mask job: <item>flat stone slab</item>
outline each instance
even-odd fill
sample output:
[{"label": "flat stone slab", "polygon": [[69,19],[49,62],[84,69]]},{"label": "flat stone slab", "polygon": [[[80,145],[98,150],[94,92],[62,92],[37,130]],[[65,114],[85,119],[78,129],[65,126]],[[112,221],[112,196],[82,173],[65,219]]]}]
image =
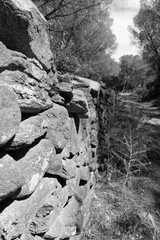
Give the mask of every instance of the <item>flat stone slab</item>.
[{"label": "flat stone slab", "polygon": [[61,186],[58,182],[57,179],[43,178],[36,190],[29,198],[22,200],[16,200],[11,204],[3,211],[0,216],[0,233],[1,239],[9,240],[19,238],[17,237],[23,236],[25,240],[27,238],[23,234],[29,232],[30,234],[34,232],[34,233],[38,234],[39,233],[43,233],[49,230],[50,226],[49,227],[50,221],[50,214],[54,213],[54,218],[56,218],[65,203],[68,196],[65,198],[66,192],[61,191]]},{"label": "flat stone slab", "polygon": [[51,67],[51,61],[53,57],[50,47],[49,37],[47,33],[47,22],[43,16],[39,11],[32,1],[28,0],[0,0],[0,38],[5,44],[8,48],[24,53],[28,57],[37,59],[43,66],[48,71]]},{"label": "flat stone slab", "polygon": [[20,108],[23,113],[38,113],[43,110],[45,110],[52,107],[52,102],[47,92],[42,87],[42,89],[35,85],[35,81],[25,73],[18,71],[20,70],[10,71],[6,70],[0,74],[0,85],[6,85],[16,93],[18,103]]},{"label": "flat stone slab", "polygon": [[56,149],[60,149],[61,150],[65,147],[67,143],[70,139],[71,135],[70,128],[71,130],[69,119],[70,121],[67,110],[63,107],[59,105],[54,103],[52,108],[49,109],[40,114],[48,123],[48,130],[46,136],[47,139],[51,140],[51,141]]},{"label": "flat stone slab", "polygon": [[96,81],[94,81],[90,79],[74,75],[72,77],[73,81],[72,79],[72,83],[76,89],[77,86],[79,88],[84,87],[88,87],[93,98],[98,96],[98,94],[100,90],[100,84]]},{"label": "flat stone slab", "polygon": [[86,114],[89,111],[88,106],[87,100],[84,94],[81,90],[75,89],[72,91],[73,95],[73,96],[71,100],[68,104],[65,105],[67,109],[70,113],[82,114]]},{"label": "flat stone slab", "polygon": [[24,180],[19,167],[18,166],[16,161],[10,156],[9,155],[2,152],[0,152],[0,201],[1,201],[6,198],[11,196],[14,195],[20,191],[23,184],[24,184]]},{"label": "flat stone slab", "polygon": [[17,163],[23,174],[25,181],[25,182],[16,198],[21,198],[30,195],[35,189],[38,185],[49,167],[51,161],[54,161],[55,154],[55,150],[54,147],[50,141],[46,139],[42,139],[39,143],[28,151],[24,157],[17,162]]},{"label": "flat stone slab", "polygon": [[16,96],[13,91],[6,86],[2,85],[0,85],[0,146],[1,146],[7,143],[16,133],[20,124],[21,118],[21,112],[17,102]]},{"label": "flat stone slab", "polygon": [[82,227],[83,221],[83,212],[81,208],[82,207],[82,203],[76,197],[72,197],[69,201],[68,203],[63,209],[57,218],[52,224],[50,229],[49,230],[44,236],[44,238],[51,239],[56,239],[54,238],[62,239],[71,237],[76,235],[80,233]]},{"label": "flat stone slab", "polygon": [[20,52],[14,51],[7,49],[7,47],[3,44],[5,43],[0,42],[0,71],[3,77],[3,72],[10,71],[13,75],[14,71],[18,71],[29,77],[27,78],[21,76],[21,78],[11,78],[10,82],[11,81],[14,80],[15,83],[24,85],[25,86],[37,87],[42,88],[49,91],[53,84],[54,78],[48,75],[47,74],[40,63],[35,59],[27,58],[28,57]]},{"label": "flat stone slab", "polygon": [[13,150],[22,148],[32,144],[35,140],[43,136],[47,131],[48,124],[47,124],[46,120],[41,117],[42,116],[37,115],[29,118],[21,122],[17,132],[12,142],[9,144],[5,146],[5,150]]}]

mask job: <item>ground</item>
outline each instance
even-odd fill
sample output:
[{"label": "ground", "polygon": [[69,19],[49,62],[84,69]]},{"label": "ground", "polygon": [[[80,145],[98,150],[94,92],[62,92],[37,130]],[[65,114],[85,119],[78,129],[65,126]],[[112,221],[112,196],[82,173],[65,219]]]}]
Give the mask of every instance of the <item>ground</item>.
[{"label": "ground", "polygon": [[159,240],[160,238],[160,156],[159,152],[160,146],[160,109],[152,104],[154,103],[139,103],[137,96],[130,94],[121,94],[119,97],[124,104],[127,112],[139,118],[139,124],[141,124],[144,130],[146,141],[150,148],[148,156],[151,162],[146,171],[138,175],[131,174],[127,186],[125,183],[126,176],[116,169],[112,169],[112,172],[106,172],[102,176],[98,175],[97,180],[97,184],[95,188],[95,197],[93,200],[91,208],[91,214],[89,223],[83,234],[82,240],[88,240],[90,239],[99,240]]}]

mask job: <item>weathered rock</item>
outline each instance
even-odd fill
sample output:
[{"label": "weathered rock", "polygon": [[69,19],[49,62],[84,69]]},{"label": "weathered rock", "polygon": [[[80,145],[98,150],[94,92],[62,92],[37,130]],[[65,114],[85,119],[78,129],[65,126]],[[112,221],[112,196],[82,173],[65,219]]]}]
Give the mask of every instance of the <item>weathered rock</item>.
[{"label": "weathered rock", "polygon": [[[64,195],[62,201],[61,187],[56,179],[43,178],[36,190],[30,197],[24,200],[15,201],[10,205],[1,213],[0,218],[0,233],[1,239],[10,240],[22,235],[28,231],[28,228],[32,233],[33,229],[32,227],[33,225],[35,230],[38,225],[38,230],[41,225],[41,232],[45,233],[44,232],[49,230],[49,216],[54,209],[59,213],[59,209],[61,210],[63,205],[65,204],[66,199]],[[34,221],[36,224],[32,224]]]},{"label": "weathered rock", "polygon": [[66,174],[70,180],[71,177],[72,178],[74,178],[76,175],[76,166],[75,162],[71,159],[66,159],[68,160],[63,160],[63,169],[65,170]]},{"label": "weathered rock", "polygon": [[24,233],[20,238],[20,240],[34,240],[35,238],[28,232]]},{"label": "weathered rock", "polygon": [[[9,151],[10,156],[4,153],[0,159],[0,199],[1,203],[0,224],[0,239],[7,240],[65,239],[80,240],[81,229],[85,227],[88,220],[94,182],[94,172],[96,165],[97,134],[98,130],[96,108],[99,84],[88,79],[57,72],[53,65],[51,52],[49,46],[46,21],[35,6],[30,0],[0,0],[0,45],[0,112],[0,146]],[[19,117],[21,109],[23,120],[20,124]],[[3,130],[7,131],[5,139]],[[13,94],[17,102],[11,97]],[[6,88],[9,92],[4,93]]]},{"label": "weathered rock", "polygon": [[15,160],[10,156],[4,153],[0,152],[0,201],[1,201],[7,197],[9,197],[16,194],[20,191],[23,184],[24,184],[24,180],[20,171],[20,169],[17,164]]},{"label": "weathered rock", "polygon": [[73,118],[69,118],[66,123],[67,127],[68,126],[70,137],[69,137],[66,145],[64,149],[64,153],[67,154],[68,154],[68,156],[72,155],[72,156],[76,155],[80,152],[81,148],[81,142],[77,133],[77,131],[74,119]]},{"label": "weathered rock", "polygon": [[[85,153],[87,151],[89,153],[90,153],[91,143],[90,133],[91,131],[91,124],[89,119],[81,118],[80,119],[79,127],[78,138],[80,142],[80,154]],[[80,156],[78,156],[78,162],[80,162]],[[87,158],[84,159],[86,159],[85,163],[87,163]],[[88,159],[89,160],[90,160],[90,156]]]},{"label": "weathered rock", "polygon": [[79,167],[84,165],[88,165],[91,161],[92,163],[92,158],[91,149],[86,149],[88,150],[84,149],[84,151],[82,151],[79,155],[74,158],[75,164]]},{"label": "weathered rock", "polygon": [[54,161],[55,154],[55,150],[53,146],[49,140],[45,139],[43,139],[34,147],[30,149],[24,157],[17,162],[23,174],[25,181],[25,182],[20,192],[16,197],[17,198],[21,198],[27,196],[33,192],[43,177],[45,173],[49,167],[51,161]]},{"label": "weathered rock", "polygon": [[94,81],[90,79],[78,76],[73,75],[72,78],[73,79],[72,82],[75,88],[80,87],[80,88],[83,87],[88,87],[93,98],[97,97],[99,93],[100,89],[100,84],[96,81]]},{"label": "weathered rock", "polygon": [[21,122],[18,130],[12,142],[4,147],[9,150],[10,150],[22,148],[32,144],[35,140],[43,136],[47,131],[48,124],[47,124],[46,120],[43,119],[42,116],[37,115],[29,118]]},{"label": "weathered rock", "polygon": [[57,191],[57,196],[56,193],[52,196],[49,196],[43,204],[38,210],[32,219],[30,220],[29,225],[29,230],[32,234],[36,235],[43,234],[49,230],[53,223],[56,219],[63,209],[64,206],[67,202],[69,196],[68,187],[65,187],[60,190],[62,191]]},{"label": "weathered rock", "polygon": [[54,160],[50,165],[48,171],[47,169],[47,173],[58,176],[62,177],[64,179],[70,179],[76,176],[76,166],[75,162],[71,159],[65,159],[65,157],[63,152],[63,150],[61,154],[57,154],[55,158],[55,162]]},{"label": "weathered rock", "polygon": [[61,154],[56,154],[54,161],[51,161],[50,165],[47,171],[47,173],[54,175],[57,175],[63,178],[66,178],[66,176],[64,172],[63,171],[62,159]]},{"label": "weathered rock", "polygon": [[42,240],[44,239],[39,236],[35,236],[34,239],[37,240]]},{"label": "weathered rock", "polygon": [[86,95],[87,100],[89,109],[89,116],[90,120],[92,123],[97,121],[97,113],[95,105],[93,99],[90,94],[88,95]]},{"label": "weathered rock", "polygon": [[94,196],[94,188],[92,187],[88,193],[85,199],[84,198],[83,207],[84,212],[83,225],[84,230],[89,220],[90,214],[91,202]]},{"label": "weathered rock", "polygon": [[82,203],[76,197],[72,197],[69,201],[68,203],[63,209],[60,214],[57,218],[53,223],[51,227],[48,232],[45,233],[44,238],[50,239],[57,238],[66,238],[79,234],[81,230],[83,223],[83,218]]},{"label": "weathered rock", "polygon": [[61,96],[60,96],[59,92],[56,91],[58,90],[52,89],[49,93],[50,97],[52,101],[52,102],[62,105],[64,105],[65,101],[65,99]]},{"label": "weathered rock", "polygon": [[49,77],[45,71],[43,69],[41,65],[36,59],[32,59],[28,58],[23,54],[19,52],[14,51],[7,49],[5,45],[1,42],[0,43],[0,53],[1,51],[0,58],[0,70],[1,74],[2,72],[7,70],[12,72],[17,70],[25,75],[26,77],[14,79],[14,82],[17,83],[22,84],[26,86],[37,87],[42,88],[46,90],[50,90],[52,86],[54,81],[53,77]]},{"label": "weathered rock", "polygon": [[69,238],[69,240],[81,240],[82,236],[82,234],[80,234]]},{"label": "weathered rock", "polygon": [[62,75],[58,74],[57,75],[57,79],[58,81],[56,85],[55,84],[55,89],[57,90],[61,97],[62,96],[65,100],[65,102],[70,102],[70,101],[73,96],[72,89],[73,91],[73,83],[72,85],[70,77],[68,73]]},{"label": "weathered rock", "polygon": [[91,143],[93,148],[96,147],[98,147],[98,137],[97,139],[98,131],[98,127],[96,123],[94,123],[93,125],[92,123],[91,130]]},{"label": "weathered rock", "polygon": [[49,37],[46,30],[47,25],[47,21],[45,19],[33,3],[29,0],[0,0],[0,37],[1,41],[5,43],[6,46],[10,49],[16,50],[23,53],[30,58],[36,58],[48,71],[51,67],[52,53],[50,49]]},{"label": "weathered rock", "polygon": [[37,240],[42,240],[45,239],[39,236],[35,236],[34,239]]},{"label": "weathered rock", "polygon": [[66,101],[64,102],[70,102],[70,101],[73,96],[72,89],[73,91],[73,85],[71,83],[63,82],[59,82],[61,83],[57,83],[54,89],[58,92],[61,97]]},{"label": "weathered rock", "polygon": [[80,174],[78,170],[78,167],[76,170],[76,174],[75,178],[70,179],[66,181],[66,185],[68,186],[70,196],[72,196],[76,194],[77,194],[79,185],[80,183]]},{"label": "weathered rock", "polygon": [[48,121],[48,129],[46,137],[47,138],[51,140],[55,148],[61,150],[65,147],[67,143],[70,138],[70,125],[69,118],[67,110],[63,107],[54,103],[52,108],[46,111],[45,111],[41,114],[46,121]]},{"label": "weathered rock", "polygon": [[18,129],[21,119],[21,114],[20,109],[18,105],[16,97],[12,90],[11,90],[7,87],[3,85],[1,85],[0,88],[0,146],[4,145],[6,143],[14,136]]},{"label": "weathered rock", "polygon": [[47,173],[48,173],[55,176],[59,176],[64,179],[69,179],[73,176],[71,175],[70,177],[70,175],[67,170],[66,170],[64,166],[63,161],[61,154],[57,154],[55,158],[55,162],[54,160],[50,165],[48,171],[47,169]]},{"label": "weathered rock", "polygon": [[[52,107],[52,102],[48,94],[45,90],[35,86],[31,86],[33,81],[34,81],[33,78],[28,77],[28,75],[22,72],[16,70],[12,72],[7,70],[0,74],[0,85],[5,85],[9,87],[16,93],[19,106],[20,106],[22,112],[27,113],[37,113],[41,111],[49,108]],[[28,85],[27,82],[31,82]]]},{"label": "weathered rock", "polygon": [[54,79],[54,83],[52,87],[49,92],[49,94],[53,102],[63,105],[66,103],[70,102],[70,101],[73,96],[73,92],[72,94],[73,89],[73,85],[72,85],[70,77],[68,73],[64,74],[55,73]]},{"label": "weathered rock", "polygon": [[78,169],[80,176],[80,180],[88,182],[90,179],[90,174],[88,166],[84,167],[85,166],[82,166],[79,168]]},{"label": "weathered rock", "polygon": [[83,92],[80,90],[74,89],[73,92],[73,96],[71,100],[68,104],[65,105],[68,111],[71,113],[84,114],[88,112],[89,111],[88,106],[88,104]]},{"label": "weathered rock", "polygon": [[68,180],[67,179],[66,183],[69,189],[69,194],[72,196],[78,196],[83,202],[86,197],[89,191],[94,184],[95,184],[94,173],[89,173],[89,169],[87,169],[86,174],[82,173],[82,169],[78,168],[77,167],[76,173],[76,177]]}]

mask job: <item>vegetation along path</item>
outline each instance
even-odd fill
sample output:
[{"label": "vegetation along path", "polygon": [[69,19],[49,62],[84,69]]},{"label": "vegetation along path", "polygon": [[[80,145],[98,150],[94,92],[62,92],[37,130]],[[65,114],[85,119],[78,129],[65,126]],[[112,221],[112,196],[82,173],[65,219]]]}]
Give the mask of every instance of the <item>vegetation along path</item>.
[{"label": "vegetation along path", "polygon": [[[106,170],[103,174],[103,177],[99,177],[95,192],[95,198],[93,202],[92,207],[90,222],[87,229],[84,233],[83,240],[89,239],[122,240],[160,240],[160,109],[152,102],[141,102],[136,94],[130,93],[120,93],[116,99],[117,103],[113,106],[119,110],[117,111],[114,109],[115,120],[113,117],[109,119],[111,122],[107,137],[106,146],[108,143],[108,157],[105,158]],[[129,129],[127,123],[129,119]],[[118,131],[117,126],[116,120],[118,123]]]}]

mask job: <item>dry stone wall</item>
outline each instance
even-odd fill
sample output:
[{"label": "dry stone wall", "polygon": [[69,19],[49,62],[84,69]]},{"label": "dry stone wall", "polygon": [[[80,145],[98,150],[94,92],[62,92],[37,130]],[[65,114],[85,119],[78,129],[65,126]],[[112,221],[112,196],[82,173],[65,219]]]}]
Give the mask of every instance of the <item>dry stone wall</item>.
[{"label": "dry stone wall", "polygon": [[75,240],[80,239],[82,230],[86,225],[89,217],[90,205],[94,192],[94,174],[97,164],[96,150],[98,144],[97,140],[98,124],[96,109],[100,87],[98,83],[81,77],[57,73],[54,67],[52,53],[50,49],[49,37],[47,31],[47,22],[35,6],[30,0],[0,0],[0,240],[9,240],[71,239]]}]

